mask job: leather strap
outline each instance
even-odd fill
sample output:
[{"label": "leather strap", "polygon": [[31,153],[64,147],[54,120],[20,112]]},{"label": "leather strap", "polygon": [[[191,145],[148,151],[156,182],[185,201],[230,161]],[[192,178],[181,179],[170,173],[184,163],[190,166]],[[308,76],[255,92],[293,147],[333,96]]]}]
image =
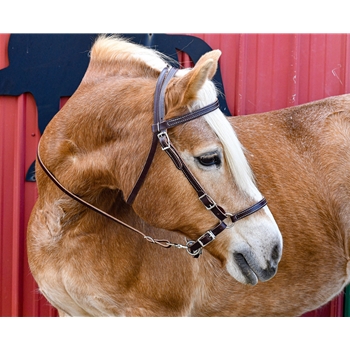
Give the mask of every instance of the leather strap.
[{"label": "leather strap", "polygon": [[38,145],[37,155],[37,159],[39,164],[43,170],[46,174],[61,191],[76,201],[92,210],[117,223],[141,235],[148,241],[159,245],[165,248],[169,248],[172,246],[179,248],[187,248],[187,246],[182,246],[181,244],[173,243],[167,240],[163,239],[155,239],[147,235],[133,227],[100,209],[96,207],[90,203],[83,200],[83,199],[66,189],[57,179],[44,164],[40,156],[39,151],[39,147]]},{"label": "leather strap", "polygon": [[203,248],[214,240],[218,234],[225,230],[227,226],[224,222],[220,222],[214,229],[208,231],[195,241],[190,241],[187,243],[188,249],[189,254],[196,258],[198,258],[199,257],[201,253]]},{"label": "leather strap", "polygon": [[214,201],[206,192],[195,177],[191,172],[182,159],[175,148],[170,141],[168,137],[165,136],[168,134],[162,134],[158,137],[163,150],[165,151],[172,160],[175,165],[177,169],[181,170],[189,182],[197,193],[199,198],[206,208],[208,210],[209,210],[221,221],[225,220],[227,217],[224,212]]},{"label": "leather strap", "polygon": [[199,109],[192,112],[190,112],[182,116],[177,117],[166,120],[157,124],[153,124],[152,129],[153,133],[162,131],[193,120],[204,115],[209,113],[219,108],[219,102],[217,99],[216,101],[204,107]]},{"label": "leather strap", "polygon": [[[201,254],[201,249],[214,240],[218,234],[222,232],[227,226],[224,222],[220,222],[220,224],[212,230],[208,231],[194,242],[190,241],[187,245],[188,245],[188,252],[196,258]],[[263,208],[268,203],[264,197],[262,200],[250,207],[235,214],[226,213],[226,215],[230,216],[232,223],[242,219],[250,215]]]},{"label": "leather strap", "polygon": [[260,201],[250,207],[235,214],[229,214],[230,217],[232,222],[235,223],[235,222],[244,218],[258,211],[267,205],[267,200],[264,198],[263,197]]},{"label": "leather strap", "polygon": [[[126,201],[130,206],[133,203],[146,178],[154,157],[157,145],[159,136],[157,133],[190,121],[209,113],[219,108],[219,102],[218,100],[204,107],[184,115],[167,120],[164,120],[165,114],[165,102],[164,97],[166,88],[171,79],[176,73],[178,69],[171,67],[165,67],[161,73],[157,81],[154,99],[154,123],[152,126],[153,137],[149,153],[144,166],[129,196]],[[200,196],[205,195],[204,191]],[[190,172],[187,168],[185,171]],[[191,174],[190,178],[194,178]],[[179,155],[179,159],[181,159]]]},{"label": "leather strap", "polygon": [[157,135],[153,134],[151,146],[148,155],[147,159],[143,168],[136,183],[135,184],[129,196],[126,201],[128,205],[132,205],[136,197],[146,178],[146,176],[152,163],[156,151],[157,143],[158,145]]},{"label": "leather strap", "polygon": [[[165,67],[161,73],[157,81],[154,99],[154,123],[156,124],[161,122],[164,118],[165,114],[165,110],[164,99],[160,97],[165,93],[165,89],[167,85],[170,80],[176,73],[178,69],[172,68],[168,72],[168,67]],[[129,196],[126,201],[131,206],[137,195],[145,180],[153,160],[158,142],[157,134],[153,133],[152,141],[150,149],[144,166]]]},{"label": "leather strap", "polygon": [[165,114],[165,90],[171,79],[176,73],[178,69],[171,67],[172,68],[166,67],[165,67],[161,73],[160,78],[157,82],[154,100],[154,124],[160,123],[164,120]]}]

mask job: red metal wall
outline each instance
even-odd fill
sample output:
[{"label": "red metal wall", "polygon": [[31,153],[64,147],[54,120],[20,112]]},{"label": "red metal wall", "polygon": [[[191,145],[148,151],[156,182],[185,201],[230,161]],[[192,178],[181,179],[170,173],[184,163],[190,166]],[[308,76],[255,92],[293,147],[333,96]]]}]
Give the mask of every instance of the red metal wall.
[{"label": "red metal wall", "polygon": [[[1,162],[0,175],[0,291],[0,316],[48,316],[55,315],[55,311],[49,306],[47,301],[37,293],[37,287],[31,276],[27,263],[25,244],[26,227],[30,213],[35,201],[37,193],[35,183],[25,182],[25,172],[35,158],[37,144],[40,136],[38,131],[36,106],[33,97],[29,94],[25,94],[18,97],[8,96],[0,96],[0,158]],[[8,64],[7,48],[9,36],[3,33],[0,37],[0,69],[5,68]]]},{"label": "red metal wall", "polygon": [[[216,34],[193,34],[207,42],[214,49],[220,49],[222,53],[220,64],[227,102],[230,110],[233,115],[261,112],[296,105],[326,97],[350,92],[350,50],[350,35],[346,34]],[[0,223],[0,316],[55,316],[56,312],[38,292],[28,269],[25,245],[26,228],[29,216],[37,194],[35,183],[25,182],[25,172],[34,158],[39,137],[36,106],[33,98],[29,93],[16,97],[0,96]],[[342,316],[344,300],[342,295],[319,310],[306,314],[306,316]],[[7,47],[9,38],[9,34],[0,34],[0,70],[8,65]]]}]

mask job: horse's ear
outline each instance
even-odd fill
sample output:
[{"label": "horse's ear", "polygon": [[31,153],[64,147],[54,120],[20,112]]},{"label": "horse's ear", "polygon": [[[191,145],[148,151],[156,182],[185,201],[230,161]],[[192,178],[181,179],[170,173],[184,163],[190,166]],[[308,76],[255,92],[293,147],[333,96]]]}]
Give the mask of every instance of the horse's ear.
[{"label": "horse's ear", "polygon": [[208,74],[208,79],[211,80],[214,76],[216,72],[218,64],[219,59],[221,55],[221,51],[219,50],[214,50],[212,51],[207,53],[202,56],[198,61],[195,66],[199,66],[203,64],[207,61],[209,60],[213,60],[213,64],[211,65],[211,69],[209,69]]},{"label": "horse's ear", "polygon": [[207,79],[211,80],[215,74],[217,69],[219,57],[221,56],[221,50],[214,50],[203,55],[198,61],[191,71],[184,76],[172,87],[176,89],[176,93],[182,96],[179,101],[182,105],[187,105],[197,98],[197,93],[203,86]]}]

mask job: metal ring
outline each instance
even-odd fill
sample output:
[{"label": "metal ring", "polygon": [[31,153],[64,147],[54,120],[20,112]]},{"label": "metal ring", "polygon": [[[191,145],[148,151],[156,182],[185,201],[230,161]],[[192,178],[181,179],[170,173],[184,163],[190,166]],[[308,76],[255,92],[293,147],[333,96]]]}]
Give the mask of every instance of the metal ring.
[{"label": "metal ring", "polygon": [[192,256],[201,255],[202,253],[202,248],[200,248],[196,250],[193,252],[190,251],[190,247],[196,242],[194,241],[187,241],[186,247],[187,245],[187,250],[188,254],[190,254]]},{"label": "metal ring", "polygon": [[230,218],[231,218],[231,223],[227,224],[226,223],[225,221],[226,219],[224,221],[226,225],[227,225],[225,229],[229,229],[233,227],[235,223],[232,219],[233,216],[234,218],[234,214],[230,213],[227,213],[226,211],[225,215],[228,216],[227,219]]}]

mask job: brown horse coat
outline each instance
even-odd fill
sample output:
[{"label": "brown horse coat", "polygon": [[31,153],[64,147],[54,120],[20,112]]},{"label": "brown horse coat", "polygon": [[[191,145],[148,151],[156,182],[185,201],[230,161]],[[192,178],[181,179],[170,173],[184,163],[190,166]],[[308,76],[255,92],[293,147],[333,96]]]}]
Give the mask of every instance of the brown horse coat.
[{"label": "brown horse coat", "polygon": [[[276,277],[253,286],[237,282],[225,267],[234,246],[228,232],[208,246],[199,259],[193,259],[182,249],[165,249],[151,244],[138,235],[67,198],[38,167],[37,172],[39,198],[33,210],[28,227],[28,254],[31,270],[42,292],[62,315],[181,316],[243,316],[298,315],[321,306],[339,293],[349,281],[348,263],[349,259],[350,187],[349,175],[350,153],[350,96],[341,96],[278,111],[229,119],[245,149],[260,191],[265,197],[283,236],[283,253]],[[173,242],[185,243],[183,231],[193,237],[215,220],[195,202],[185,179],[173,176],[173,166],[158,149],[154,164],[161,164],[158,186],[151,194],[149,185],[158,167],[153,167],[134,207],[126,205],[124,192],[129,193],[148,150],[139,149],[138,141],[150,120],[143,109],[153,92],[156,72],[142,65],[133,70],[118,63],[112,66],[102,58],[94,62],[81,87],[46,129],[41,142],[41,154],[46,164],[70,190],[152,237],[164,237]],[[124,109],[121,118],[126,118],[136,111],[144,119],[131,121],[123,128],[116,128],[112,113],[119,113],[118,99],[123,102],[122,89],[115,82],[115,75],[120,74],[130,83],[146,69],[148,76],[141,87],[132,85],[133,95],[141,102],[133,108]],[[173,135],[185,159],[191,160],[190,151],[197,152],[198,145],[193,144],[186,150],[187,140],[201,133],[203,148],[209,140],[216,145],[216,139],[202,121],[196,120],[174,130]],[[264,213],[260,212],[238,222],[232,230],[233,238],[240,235],[266,236],[266,243],[257,246],[262,250],[276,244],[276,240],[267,241],[269,231],[258,223],[264,219]],[[218,203],[241,207],[254,200],[225,178],[217,191]],[[168,106],[174,115],[184,111],[183,104],[171,89]],[[129,137],[132,129],[135,142],[127,144],[122,142],[115,150],[115,138]],[[180,91],[196,90],[188,80],[179,78]],[[170,202],[159,204],[160,198],[165,201],[176,194],[180,197],[173,207],[182,209],[172,212]],[[211,177],[209,172],[202,173],[193,166],[194,171],[202,180]],[[212,65],[206,61],[203,66],[213,75]],[[245,233],[244,228],[252,222],[255,228]],[[192,100],[197,95],[192,91],[184,97]],[[169,196],[158,196],[166,188]],[[184,197],[189,215],[184,210]],[[102,126],[100,122],[103,118],[108,122]],[[229,191],[222,193],[227,186],[231,186]],[[161,215],[163,207],[168,215]],[[216,191],[212,180],[211,190]],[[87,118],[95,112],[94,118]]]},{"label": "brown horse coat", "polygon": [[317,308],[339,294],[349,282],[350,186],[350,95],[342,95],[303,105],[267,113],[231,118],[231,123],[241,141],[247,150],[247,157],[253,169],[259,188],[268,200],[269,205],[283,235],[284,245],[283,255],[278,272],[274,279],[252,289],[237,285],[233,292],[240,302],[236,303],[234,308],[238,314],[263,315],[299,315],[307,311]]}]

